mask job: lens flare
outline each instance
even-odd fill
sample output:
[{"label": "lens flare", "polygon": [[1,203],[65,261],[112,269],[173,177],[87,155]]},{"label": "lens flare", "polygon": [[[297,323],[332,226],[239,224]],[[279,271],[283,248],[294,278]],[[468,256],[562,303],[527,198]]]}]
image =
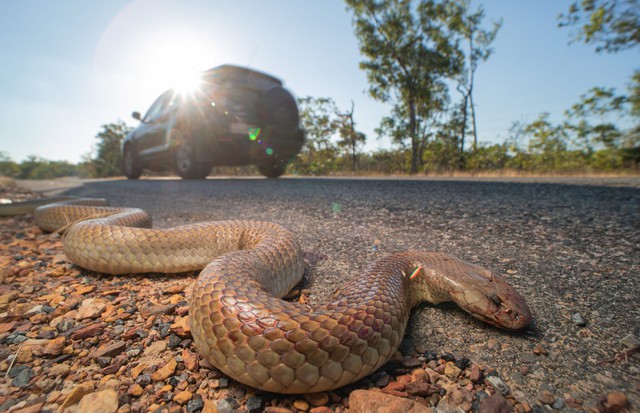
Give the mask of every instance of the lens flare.
[{"label": "lens flare", "polygon": [[249,128],[248,133],[249,133],[249,137],[251,141],[256,141],[259,135],[260,135],[261,129],[259,128]]}]

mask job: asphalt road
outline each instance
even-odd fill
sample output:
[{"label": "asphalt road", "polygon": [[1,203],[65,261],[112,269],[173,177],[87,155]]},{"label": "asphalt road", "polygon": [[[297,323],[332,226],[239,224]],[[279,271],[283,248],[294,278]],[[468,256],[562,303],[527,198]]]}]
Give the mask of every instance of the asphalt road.
[{"label": "asphalt road", "polygon": [[[325,300],[344,279],[357,274],[368,262],[386,253],[410,250],[442,251],[490,268],[506,277],[528,301],[536,321],[525,334],[508,334],[483,324],[450,304],[419,306],[413,314],[402,349],[408,355],[417,344],[437,352],[465,356],[497,371],[518,398],[535,401],[542,390],[549,390],[559,398],[568,393],[590,405],[609,390],[623,390],[637,408],[640,404],[640,355],[634,355],[626,362],[598,364],[626,348],[620,341],[631,333],[640,338],[640,188],[637,178],[617,180],[525,180],[506,182],[494,180],[309,179],[293,178],[273,180],[257,179],[211,179],[203,181],[157,180],[125,181],[118,180],[86,182],[66,192],[75,195],[109,198],[113,205],[140,207],[150,212],[158,228],[206,220],[250,219],[275,221],[297,232],[309,261],[303,284],[312,291],[312,300]],[[578,312],[587,325],[578,327],[571,317]],[[538,345],[548,352],[547,356],[532,353]]]}]

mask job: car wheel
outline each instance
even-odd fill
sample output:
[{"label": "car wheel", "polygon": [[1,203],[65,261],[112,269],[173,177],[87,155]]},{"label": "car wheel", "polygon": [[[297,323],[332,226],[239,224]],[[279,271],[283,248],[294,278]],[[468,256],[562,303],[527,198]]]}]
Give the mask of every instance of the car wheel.
[{"label": "car wheel", "polygon": [[129,179],[138,179],[142,174],[142,168],[136,153],[129,145],[124,148],[123,159],[123,167],[125,176]]},{"label": "car wheel", "polygon": [[198,162],[195,157],[195,150],[191,140],[178,130],[174,129],[172,132],[172,139],[177,145],[175,153],[175,168],[178,175],[184,179],[204,179],[209,173],[211,169],[209,165]]},{"label": "car wheel", "polygon": [[266,177],[271,179],[280,177],[286,170],[287,164],[278,162],[279,163],[274,163],[268,164],[258,165],[258,169],[261,174]]}]

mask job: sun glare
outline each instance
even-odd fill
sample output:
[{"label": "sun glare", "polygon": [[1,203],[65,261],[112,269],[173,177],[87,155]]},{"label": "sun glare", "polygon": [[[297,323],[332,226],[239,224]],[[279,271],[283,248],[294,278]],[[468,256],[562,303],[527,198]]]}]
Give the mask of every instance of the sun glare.
[{"label": "sun glare", "polygon": [[191,72],[182,74],[176,78],[172,85],[173,89],[177,92],[181,94],[192,94],[200,91],[201,84],[201,77],[199,72]]},{"label": "sun glare", "polygon": [[140,50],[138,72],[145,89],[151,95],[156,95],[169,88],[173,88],[182,93],[196,92],[200,84],[200,72],[213,66],[213,52],[203,41],[193,34],[172,32],[173,33],[163,33],[148,39]]}]

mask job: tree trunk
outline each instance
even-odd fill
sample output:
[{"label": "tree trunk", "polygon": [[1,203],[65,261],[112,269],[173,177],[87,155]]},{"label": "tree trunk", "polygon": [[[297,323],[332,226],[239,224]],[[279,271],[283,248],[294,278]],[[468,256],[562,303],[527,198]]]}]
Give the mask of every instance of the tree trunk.
[{"label": "tree trunk", "polygon": [[412,97],[408,98],[409,120],[409,130],[411,141],[412,148],[410,174],[416,174],[418,171],[419,145],[419,140],[417,135],[416,124],[416,120],[415,103]]}]

